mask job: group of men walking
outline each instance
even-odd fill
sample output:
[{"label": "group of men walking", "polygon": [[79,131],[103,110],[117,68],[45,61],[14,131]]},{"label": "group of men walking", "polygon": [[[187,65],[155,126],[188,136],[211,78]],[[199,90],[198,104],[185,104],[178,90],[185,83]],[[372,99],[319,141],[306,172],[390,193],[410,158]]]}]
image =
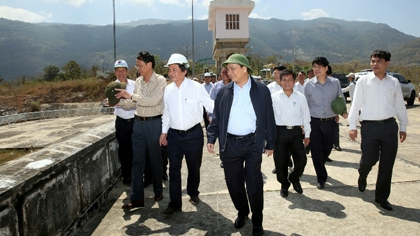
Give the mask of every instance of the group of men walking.
[{"label": "group of men walking", "polygon": [[[331,105],[336,99],[344,99],[339,80],[327,76],[329,61],[324,57],[317,57],[311,62],[315,76],[303,83],[302,78],[295,84],[296,74],[287,68],[275,68],[277,82],[271,88],[251,78],[252,69],[247,58],[240,54],[232,54],[224,63],[221,71],[227,79],[218,84],[216,92],[206,91],[206,87],[186,77],[189,66],[187,59],[181,54],[172,54],[166,66],[172,83],[167,85],[164,77],[155,73],[153,55],[147,52],[140,52],[135,64],[141,75],[136,81],[133,90],[127,85],[126,89],[120,89],[116,96],[121,99],[115,110],[117,137],[121,150],[130,140],[121,138],[119,124],[128,124],[134,120],[131,142],[133,153],[131,174],[127,163],[121,159],[123,178],[131,180],[130,203],[123,205],[125,209],[144,207],[143,177],[146,156],[149,155],[153,174],[154,200],[162,201],[162,167],[161,146],[167,146],[169,161],[169,188],[170,202],[164,213],[170,215],[182,209],[181,189],[181,166],[184,155],[188,169],[187,192],[193,205],[199,204],[200,170],[204,143],[203,130],[201,126],[204,111],[211,113],[207,130],[207,150],[214,154],[215,141],[219,141],[219,150],[228,190],[238,214],[234,224],[235,229],[244,226],[250,212],[252,212],[253,235],[263,235],[263,182],[261,170],[262,154],[274,156],[277,179],[281,185],[280,195],[287,198],[290,185],[299,194],[304,193],[299,180],[307,163],[305,147],[310,147],[317,178],[317,188],[323,189],[329,177],[325,165],[333,147],[339,114],[347,119],[347,110],[343,109],[338,112]],[[350,130],[349,135],[354,141],[357,136],[356,122],[361,120],[362,150],[358,180],[359,190],[363,192],[366,187],[366,178],[373,165],[380,160],[375,199],[385,209],[392,210],[392,206],[387,200],[390,193],[392,170],[398,145],[398,127],[394,117],[398,116],[400,123],[399,141],[403,142],[406,136],[405,130],[408,120],[398,80],[385,73],[390,60],[390,52],[377,50],[371,54],[372,73],[359,79],[355,90],[349,117]],[[116,64],[115,71],[118,81],[133,85],[122,74],[118,76],[121,67]],[[134,119],[122,114],[134,109]],[[119,155],[129,156],[128,149],[119,151]],[[293,159],[293,169],[289,171],[289,160]]]}]

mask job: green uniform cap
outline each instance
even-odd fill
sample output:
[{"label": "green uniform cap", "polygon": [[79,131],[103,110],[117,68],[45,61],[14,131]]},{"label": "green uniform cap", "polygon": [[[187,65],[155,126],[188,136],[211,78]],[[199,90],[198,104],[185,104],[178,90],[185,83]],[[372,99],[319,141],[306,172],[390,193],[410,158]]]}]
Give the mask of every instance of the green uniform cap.
[{"label": "green uniform cap", "polygon": [[250,67],[248,59],[243,55],[241,54],[232,54],[224,63],[223,61],[223,66],[226,66],[228,64],[238,64],[247,67],[251,72],[252,70],[252,68]]},{"label": "green uniform cap", "polygon": [[342,114],[347,112],[346,108],[346,104],[344,100],[340,94],[331,104],[331,108],[334,113],[338,115],[342,115]]},{"label": "green uniform cap", "polygon": [[119,99],[115,97],[116,94],[120,92],[115,90],[116,89],[125,89],[126,87],[126,83],[124,82],[112,82],[108,84],[105,90],[105,94],[108,99],[109,106],[114,106],[119,103]]}]

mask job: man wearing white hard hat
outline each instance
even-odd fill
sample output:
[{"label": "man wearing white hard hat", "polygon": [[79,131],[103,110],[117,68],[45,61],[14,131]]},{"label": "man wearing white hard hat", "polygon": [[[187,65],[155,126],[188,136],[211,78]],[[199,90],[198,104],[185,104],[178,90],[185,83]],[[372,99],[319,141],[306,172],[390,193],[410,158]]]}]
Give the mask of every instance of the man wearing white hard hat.
[{"label": "man wearing white hard hat", "polygon": [[202,159],[204,140],[203,131],[201,127],[201,123],[203,115],[203,106],[208,112],[213,113],[214,104],[203,85],[186,77],[187,71],[189,65],[186,57],[180,54],[172,54],[165,67],[169,67],[168,75],[173,82],[166,87],[164,94],[164,109],[162,119],[162,133],[160,137],[160,145],[167,146],[169,161],[169,176],[170,181],[169,186],[170,198],[170,202],[164,214],[171,215],[176,212],[181,210],[182,206],[181,171],[182,160],[185,155],[186,162],[188,169],[187,193],[190,197],[190,203],[196,206],[199,202],[199,193],[198,189],[200,182],[200,170]]},{"label": "man wearing white hard hat", "polygon": [[[135,108],[130,108],[126,109],[117,104],[114,108],[114,113],[116,116],[115,126],[116,132],[116,137],[119,145],[118,152],[118,157],[120,161],[121,167],[122,176],[122,180],[125,185],[131,185],[131,175],[133,154],[132,147],[132,142],[131,138],[133,131],[134,116]],[[128,63],[124,60],[117,60],[114,65],[114,73],[117,79],[115,82],[120,83],[126,83],[126,87],[125,90],[128,94],[132,94],[134,90],[135,84],[133,80],[127,78],[128,72]]]},{"label": "man wearing white hard hat", "polygon": [[[204,81],[203,85],[209,95],[210,93],[210,92],[214,86],[213,82],[212,84],[211,81],[211,73],[207,72],[204,75]],[[205,126],[206,130],[210,122],[208,116],[207,111],[203,108],[204,109],[203,114],[203,118]]]}]

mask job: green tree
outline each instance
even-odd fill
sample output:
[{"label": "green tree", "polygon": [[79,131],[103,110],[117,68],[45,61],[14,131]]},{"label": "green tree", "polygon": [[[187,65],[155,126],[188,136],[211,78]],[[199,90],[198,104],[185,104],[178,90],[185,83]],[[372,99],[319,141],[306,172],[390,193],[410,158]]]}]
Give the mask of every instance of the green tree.
[{"label": "green tree", "polygon": [[97,65],[93,65],[90,70],[89,75],[93,77],[97,77],[97,71],[99,70],[99,66]]},{"label": "green tree", "polygon": [[49,66],[43,68],[43,69],[45,73],[43,77],[44,80],[47,81],[51,81],[55,79],[58,75],[61,69],[56,66],[52,65]]},{"label": "green tree", "polygon": [[79,65],[76,61],[72,60],[70,60],[67,64],[62,67],[62,68],[65,73],[66,77],[69,79],[79,79],[81,75],[81,69]]}]

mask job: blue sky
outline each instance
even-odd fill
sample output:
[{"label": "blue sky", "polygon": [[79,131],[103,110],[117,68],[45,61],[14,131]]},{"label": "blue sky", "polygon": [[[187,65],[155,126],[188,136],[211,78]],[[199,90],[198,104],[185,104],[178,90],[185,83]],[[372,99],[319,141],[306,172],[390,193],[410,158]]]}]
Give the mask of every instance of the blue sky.
[{"label": "blue sky", "polygon": [[[384,23],[402,32],[413,36],[420,37],[420,0],[414,0],[316,0],[255,0],[255,7],[250,17],[267,19],[272,18],[287,20],[297,19],[306,20],[322,17],[328,17],[352,21],[368,21],[376,23]],[[52,22],[59,23],[104,25],[113,23],[112,6],[113,0],[0,0],[0,17],[9,19],[35,23],[42,22]],[[116,21],[119,23],[151,18],[172,20],[191,19],[192,14],[191,7],[192,0],[116,0]],[[208,7],[211,0],[194,0],[194,19],[206,19],[208,15]]]}]

